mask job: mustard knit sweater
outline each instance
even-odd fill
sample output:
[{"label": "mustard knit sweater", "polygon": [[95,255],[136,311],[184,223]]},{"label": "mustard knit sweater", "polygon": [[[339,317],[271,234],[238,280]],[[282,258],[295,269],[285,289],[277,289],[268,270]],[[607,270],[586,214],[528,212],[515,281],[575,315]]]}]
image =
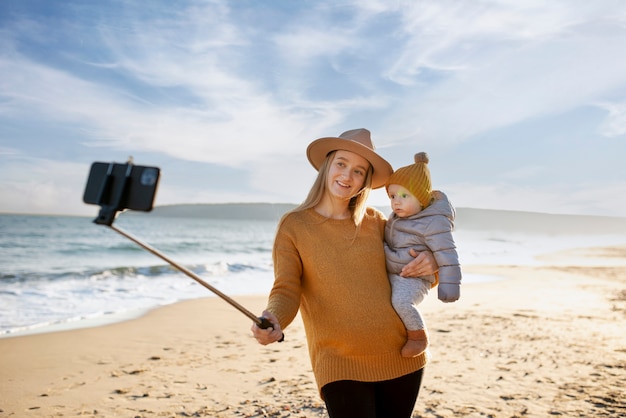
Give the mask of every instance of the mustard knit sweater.
[{"label": "mustard knit sweater", "polygon": [[400,351],[406,340],[406,330],[391,304],[391,292],[386,270],[383,243],[385,217],[380,211],[368,208],[358,236],[354,237],[356,228],[352,220],[336,220],[327,218],[310,209],[285,215],[277,232],[273,250],[275,281],[269,297],[267,309],[276,315],[283,330],[290,324],[300,309],[306,332],[310,358],[318,389],[331,382],[340,380],[381,381],[399,377],[424,367],[428,360],[428,352],[409,359],[401,357]]}]

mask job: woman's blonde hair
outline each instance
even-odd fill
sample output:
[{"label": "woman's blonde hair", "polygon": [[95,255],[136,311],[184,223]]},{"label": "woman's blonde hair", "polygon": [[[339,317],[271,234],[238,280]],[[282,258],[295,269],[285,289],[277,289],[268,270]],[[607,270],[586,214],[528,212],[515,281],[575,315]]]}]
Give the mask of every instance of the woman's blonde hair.
[{"label": "woman's blonde hair", "polygon": [[[292,212],[297,212],[306,210],[314,207],[320,203],[327,190],[327,181],[331,163],[337,151],[336,150],[329,153],[318,169],[318,175],[314,183],[311,188],[307,197],[299,206],[292,210]],[[373,168],[370,164],[366,174],[363,186],[359,192],[350,199],[349,206],[352,215],[352,219],[357,227],[357,234],[364,216],[366,208],[366,202],[369,196],[371,189]]]}]

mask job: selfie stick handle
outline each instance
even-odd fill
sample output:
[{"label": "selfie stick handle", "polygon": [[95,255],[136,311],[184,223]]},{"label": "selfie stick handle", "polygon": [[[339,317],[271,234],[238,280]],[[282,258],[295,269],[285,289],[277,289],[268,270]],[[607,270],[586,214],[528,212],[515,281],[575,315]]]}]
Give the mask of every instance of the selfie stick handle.
[{"label": "selfie stick handle", "polygon": [[251,312],[237,302],[214,287],[202,280],[199,276],[183,266],[175,262],[154,248],[136,238],[130,234],[117,227],[111,223],[109,227],[130,240],[134,242],[146,250],[167,262],[221,298],[245,315],[255,322],[260,328],[265,329],[274,326],[265,317],[257,317]]}]

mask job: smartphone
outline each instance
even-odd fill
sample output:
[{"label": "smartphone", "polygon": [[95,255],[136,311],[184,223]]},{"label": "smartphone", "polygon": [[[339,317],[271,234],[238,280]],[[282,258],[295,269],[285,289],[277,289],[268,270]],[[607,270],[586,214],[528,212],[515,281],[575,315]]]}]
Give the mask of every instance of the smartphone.
[{"label": "smartphone", "polygon": [[161,170],[157,167],[141,166],[128,163],[123,164],[117,163],[94,162],[91,167],[83,197],[84,203],[99,205],[117,211],[128,209],[140,211],[152,211]]}]

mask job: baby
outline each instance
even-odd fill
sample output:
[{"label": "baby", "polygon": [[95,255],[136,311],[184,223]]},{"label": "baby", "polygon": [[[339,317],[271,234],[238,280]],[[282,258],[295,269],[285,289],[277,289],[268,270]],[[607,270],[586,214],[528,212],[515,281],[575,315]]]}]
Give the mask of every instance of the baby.
[{"label": "baby", "polygon": [[[398,169],[388,179],[386,187],[393,211],[386,225],[385,232],[385,249],[388,274],[392,290],[392,304],[407,329],[408,339],[401,352],[403,357],[414,357],[425,351],[428,345],[428,336],[424,321],[417,308],[432,287],[438,286],[438,298],[444,302],[454,302],[460,298],[461,271],[458,256],[452,234],[455,211],[444,193],[432,190],[427,154],[421,152],[415,155],[415,164]],[[427,250],[432,252],[439,266],[438,274],[416,278],[404,278],[399,275],[403,266],[413,259],[409,252],[410,248],[418,252]]]}]

